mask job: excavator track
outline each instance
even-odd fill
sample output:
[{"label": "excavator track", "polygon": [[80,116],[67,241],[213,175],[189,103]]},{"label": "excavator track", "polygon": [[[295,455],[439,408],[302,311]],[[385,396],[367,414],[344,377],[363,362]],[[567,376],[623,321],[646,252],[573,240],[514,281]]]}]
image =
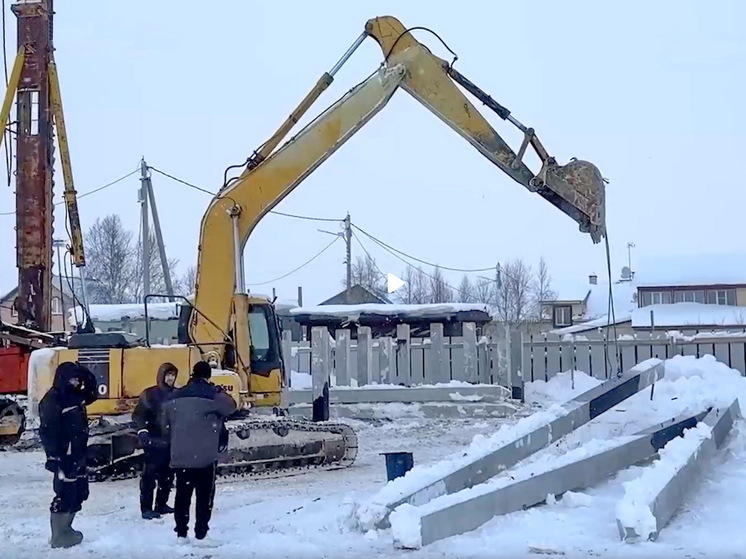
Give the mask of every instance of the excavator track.
[{"label": "excavator track", "polygon": [[[358,447],[357,433],[346,423],[323,422],[317,423],[311,421],[269,416],[258,416],[247,419],[230,420],[226,424],[229,434],[229,445],[218,464],[218,476],[234,478],[269,478],[290,476],[312,471],[344,469],[352,465],[357,457]],[[128,479],[138,476],[142,460],[142,451],[138,450],[106,463],[89,468],[89,479],[93,482]],[[114,432],[109,434],[122,438],[133,436]],[[327,435],[308,439],[303,434]]]}]

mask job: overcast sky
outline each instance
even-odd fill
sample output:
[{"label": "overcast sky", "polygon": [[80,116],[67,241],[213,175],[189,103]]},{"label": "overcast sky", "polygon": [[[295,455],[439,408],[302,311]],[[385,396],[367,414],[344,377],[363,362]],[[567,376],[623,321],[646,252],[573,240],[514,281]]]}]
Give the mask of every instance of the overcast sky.
[{"label": "overcast sky", "polygon": [[[405,26],[430,26],[459,56],[456,67],[536,131],[548,150],[563,164],[572,156],[593,161],[607,178],[607,213],[615,276],[627,260],[627,241],[636,243],[632,258],[666,252],[738,251],[744,247],[746,195],[741,173],[746,124],[743,99],[746,44],[743,32],[746,4],[737,0],[704,2],[678,0],[610,2],[536,0],[532,2],[440,1],[435,0],[331,2],[180,1],[57,0],[54,35],[76,185],[82,195],[135,169],[141,157],[157,168],[212,191],[220,187],[225,166],[241,162],[274,131],[325,70],[329,70],[374,15],[396,15]],[[603,245],[594,245],[569,217],[510,179],[405,92],[399,90],[391,104],[280,204],[278,211],[340,219],[349,211],[355,224],[403,252],[450,267],[482,268],[519,257],[534,265],[543,255],[557,284],[583,281],[591,271],[606,277]],[[245,254],[248,283],[264,282],[285,274],[321,250],[332,238],[316,229],[338,230],[338,225],[268,215],[250,237]],[[168,255],[179,260],[181,272],[196,261],[199,223],[210,197],[156,174],[153,179]],[[302,285],[306,304],[315,304],[342,289],[344,244],[340,241],[300,272],[256,290],[293,300]],[[115,186],[80,200],[80,215],[86,229],[98,217],[117,212],[135,235],[139,223],[136,174]],[[316,114],[369,74],[383,58],[378,45],[367,39],[311,113]],[[5,249],[0,256],[2,290],[15,285],[14,216],[0,216]],[[384,272],[402,273],[404,264],[362,237]],[[433,36],[417,30],[416,37],[445,59],[448,54]],[[3,213],[14,209],[13,187],[0,187],[0,203]],[[7,10],[9,57],[15,52],[15,17]],[[507,138],[517,138],[503,121],[489,117]],[[62,175],[57,173],[57,200],[61,200]],[[451,274],[448,279],[457,286],[461,274]],[[353,255],[364,254],[356,242]]]}]

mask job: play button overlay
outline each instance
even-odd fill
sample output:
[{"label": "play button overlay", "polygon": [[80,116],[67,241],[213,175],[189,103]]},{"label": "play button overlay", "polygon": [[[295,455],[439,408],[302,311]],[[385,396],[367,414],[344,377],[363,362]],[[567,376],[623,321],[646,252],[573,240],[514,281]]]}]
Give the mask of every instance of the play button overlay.
[{"label": "play button overlay", "polygon": [[390,273],[387,273],[387,287],[388,293],[392,293],[404,285],[405,283],[404,281]]}]

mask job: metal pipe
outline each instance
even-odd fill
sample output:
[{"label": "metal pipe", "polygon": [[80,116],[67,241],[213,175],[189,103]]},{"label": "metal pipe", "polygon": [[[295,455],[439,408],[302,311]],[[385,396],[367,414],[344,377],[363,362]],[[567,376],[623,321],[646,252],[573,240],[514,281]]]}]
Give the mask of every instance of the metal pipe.
[{"label": "metal pipe", "polygon": [[240,208],[233,205],[229,211],[230,218],[232,219],[233,231],[234,266],[235,282],[235,293],[245,293],[245,289],[243,276],[242,255],[242,249],[240,241],[239,226]]},{"label": "metal pipe", "polygon": [[347,51],[343,55],[340,59],[333,67],[328,74],[333,77],[341,68],[347,61],[367,37],[367,33],[363,32],[355,41]]}]

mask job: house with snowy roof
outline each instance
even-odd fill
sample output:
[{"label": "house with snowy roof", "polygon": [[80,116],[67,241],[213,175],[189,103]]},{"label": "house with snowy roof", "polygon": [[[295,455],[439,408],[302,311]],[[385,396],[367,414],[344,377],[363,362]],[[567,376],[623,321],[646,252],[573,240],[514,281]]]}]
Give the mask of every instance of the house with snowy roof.
[{"label": "house with snowy roof", "polygon": [[[617,326],[624,325],[630,321],[632,311],[637,307],[635,287],[631,279],[623,279],[611,284],[599,280],[597,274],[590,274],[586,283],[573,284],[569,283],[558,287],[557,298],[541,302],[543,314],[543,330],[548,330],[554,333],[573,333],[603,328],[612,323],[608,315],[612,315]],[[613,299],[613,312],[610,312],[610,291]]]},{"label": "house with snowy roof", "polygon": [[632,329],[701,330],[734,330],[743,331],[746,327],[746,254],[703,254],[699,255],[662,255],[642,260],[635,280],[637,288],[638,306],[631,318]]},{"label": "house with snowy roof", "polygon": [[746,331],[746,255],[705,254],[701,255],[677,255],[665,254],[641,259],[634,274],[611,285],[614,304],[614,320],[609,320],[609,283],[598,283],[596,276],[589,276],[589,286],[560,289],[557,300],[544,302],[547,321],[551,320],[551,333],[572,334],[604,329],[613,324],[618,334],[640,331],[663,330],[677,330],[687,333],[702,331]]}]

